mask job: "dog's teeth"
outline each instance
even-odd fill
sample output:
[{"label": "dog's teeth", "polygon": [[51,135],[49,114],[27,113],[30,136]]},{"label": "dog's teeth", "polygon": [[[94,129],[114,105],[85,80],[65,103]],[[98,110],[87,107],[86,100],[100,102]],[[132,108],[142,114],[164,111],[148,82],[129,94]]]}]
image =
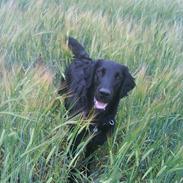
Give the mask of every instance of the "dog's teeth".
[{"label": "dog's teeth", "polygon": [[107,103],[100,102],[95,99],[94,100],[94,106],[96,109],[100,109],[105,110],[106,106],[107,108]]}]

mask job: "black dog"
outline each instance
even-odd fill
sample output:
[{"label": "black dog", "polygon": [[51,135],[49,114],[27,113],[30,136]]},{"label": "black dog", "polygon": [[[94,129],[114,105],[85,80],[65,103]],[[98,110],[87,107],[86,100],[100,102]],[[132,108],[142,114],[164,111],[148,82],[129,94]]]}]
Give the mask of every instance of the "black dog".
[{"label": "black dog", "polygon": [[[128,95],[128,92],[134,88],[135,84],[134,79],[129,72],[128,68],[126,66],[107,60],[101,60],[93,61],[80,43],[79,43],[73,38],[69,36],[68,45],[74,55],[73,61],[66,70],[65,75],[65,79],[62,80],[62,87],[64,84],[64,92],[70,95],[65,99],[65,106],[69,111],[70,115],[73,116],[81,112],[86,119],[88,115],[92,110],[94,113],[94,117],[89,129],[88,133],[87,129],[82,131],[76,138],[74,143],[72,147],[72,153],[74,153],[77,147],[81,141],[83,137],[90,133],[94,134],[94,136],[88,144],[86,150],[85,157],[87,158],[96,150],[98,146],[103,144],[107,138],[107,134],[111,132],[114,128],[115,124],[115,117],[120,99]],[[91,159],[87,166],[88,170]],[[63,90],[58,92],[63,94]]]}]

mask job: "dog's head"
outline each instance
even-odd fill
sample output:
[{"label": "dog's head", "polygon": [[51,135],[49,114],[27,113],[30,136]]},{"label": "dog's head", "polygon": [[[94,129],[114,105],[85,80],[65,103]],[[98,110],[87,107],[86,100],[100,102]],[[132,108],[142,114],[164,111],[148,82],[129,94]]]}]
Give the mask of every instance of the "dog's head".
[{"label": "dog's head", "polygon": [[68,44],[69,48],[72,50],[75,59],[73,64],[71,64],[70,69],[74,72],[71,72],[72,77],[68,80],[72,80],[71,90],[73,90],[76,96],[82,98],[81,96],[83,92],[80,91],[81,90],[83,91],[83,88],[87,89],[92,90],[92,94],[93,98],[92,99],[94,104],[94,109],[105,110],[107,106],[109,106],[116,101],[118,102],[121,98],[127,96],[129,91],[133,89],[135,85],[134,79],[129,72],[128,68],[125,66],[109,60],[99,60],[95,62],[89,57],[89,55],[84,48],[75,38],[69,37]]},{"label": "dog's head", "polygon": [[112,61],[102,60],[100,60],[96,62],[95,70],[93,82],[94,88],[94,108],[102,110],[105,110],[108,105],[113,101],[121,98],[127,96],[129,91],[133,89],[135,85],[134,79],[129,72],[128,68],[126,66],[116,63]]}]

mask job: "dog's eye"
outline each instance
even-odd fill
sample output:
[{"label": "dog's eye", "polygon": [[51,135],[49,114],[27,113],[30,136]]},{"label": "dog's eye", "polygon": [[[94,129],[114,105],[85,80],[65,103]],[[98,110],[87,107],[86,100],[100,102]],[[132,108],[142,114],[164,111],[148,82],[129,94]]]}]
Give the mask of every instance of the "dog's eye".
[{"label": "dog's eye", "polygon": [[118,73],[115,74],[115,79],[118,80],[122,79],[121,78],[120,74]]},{"label": "dog's eye", "polygon": [[102,68],[98,70],[97,73],[98,76],[104,76],[105,72],[105,70],[106,69]]}]

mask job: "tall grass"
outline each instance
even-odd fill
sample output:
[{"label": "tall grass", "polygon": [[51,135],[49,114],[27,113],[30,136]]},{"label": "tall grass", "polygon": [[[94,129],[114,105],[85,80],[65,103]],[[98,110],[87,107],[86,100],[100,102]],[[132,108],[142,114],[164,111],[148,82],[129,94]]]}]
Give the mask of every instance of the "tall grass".
[{"label": "tall grass", "polygon": [[[0,7],[0,182],[48,182],[66,182],[71,164],[76,163],[79,168],[82,164],[80,157],[89,138],[85,140],[78,148],[76,156],[69,160],[66,155],[69,150],[74,135],[83,125],[88,123],[78,117],[69,120],[63,105],[64,96],[57,96],[56,91],[65,67],[71,60],[72,56],[66,45],[65,37],[69,35],[74,36],[85,45],[92,58],[103,58],[115,60],[120,63],[127,64],[136,79],[137,86],[130,96],[121,101],[117,117],[117,127],[112,137],[107,140],[109,141],[95,153],[96,158],[93,163],[92,174],[88,179],[84,173],[76,173],[79,182],[114,183],[121,182],[164,182],[168,183],[183,182],[183,87],[183,7],[182,0],[132,0],[95,0],[91,1],[77,0],[55,0],[51,1],[45,0],[0,0]],[[34,66],[34,62],[42,54],[45,64]],[[71,132],[67,129],[69,123],[77,123],[78,128]],[[61,104],[56,106],[55,101]]]}]

